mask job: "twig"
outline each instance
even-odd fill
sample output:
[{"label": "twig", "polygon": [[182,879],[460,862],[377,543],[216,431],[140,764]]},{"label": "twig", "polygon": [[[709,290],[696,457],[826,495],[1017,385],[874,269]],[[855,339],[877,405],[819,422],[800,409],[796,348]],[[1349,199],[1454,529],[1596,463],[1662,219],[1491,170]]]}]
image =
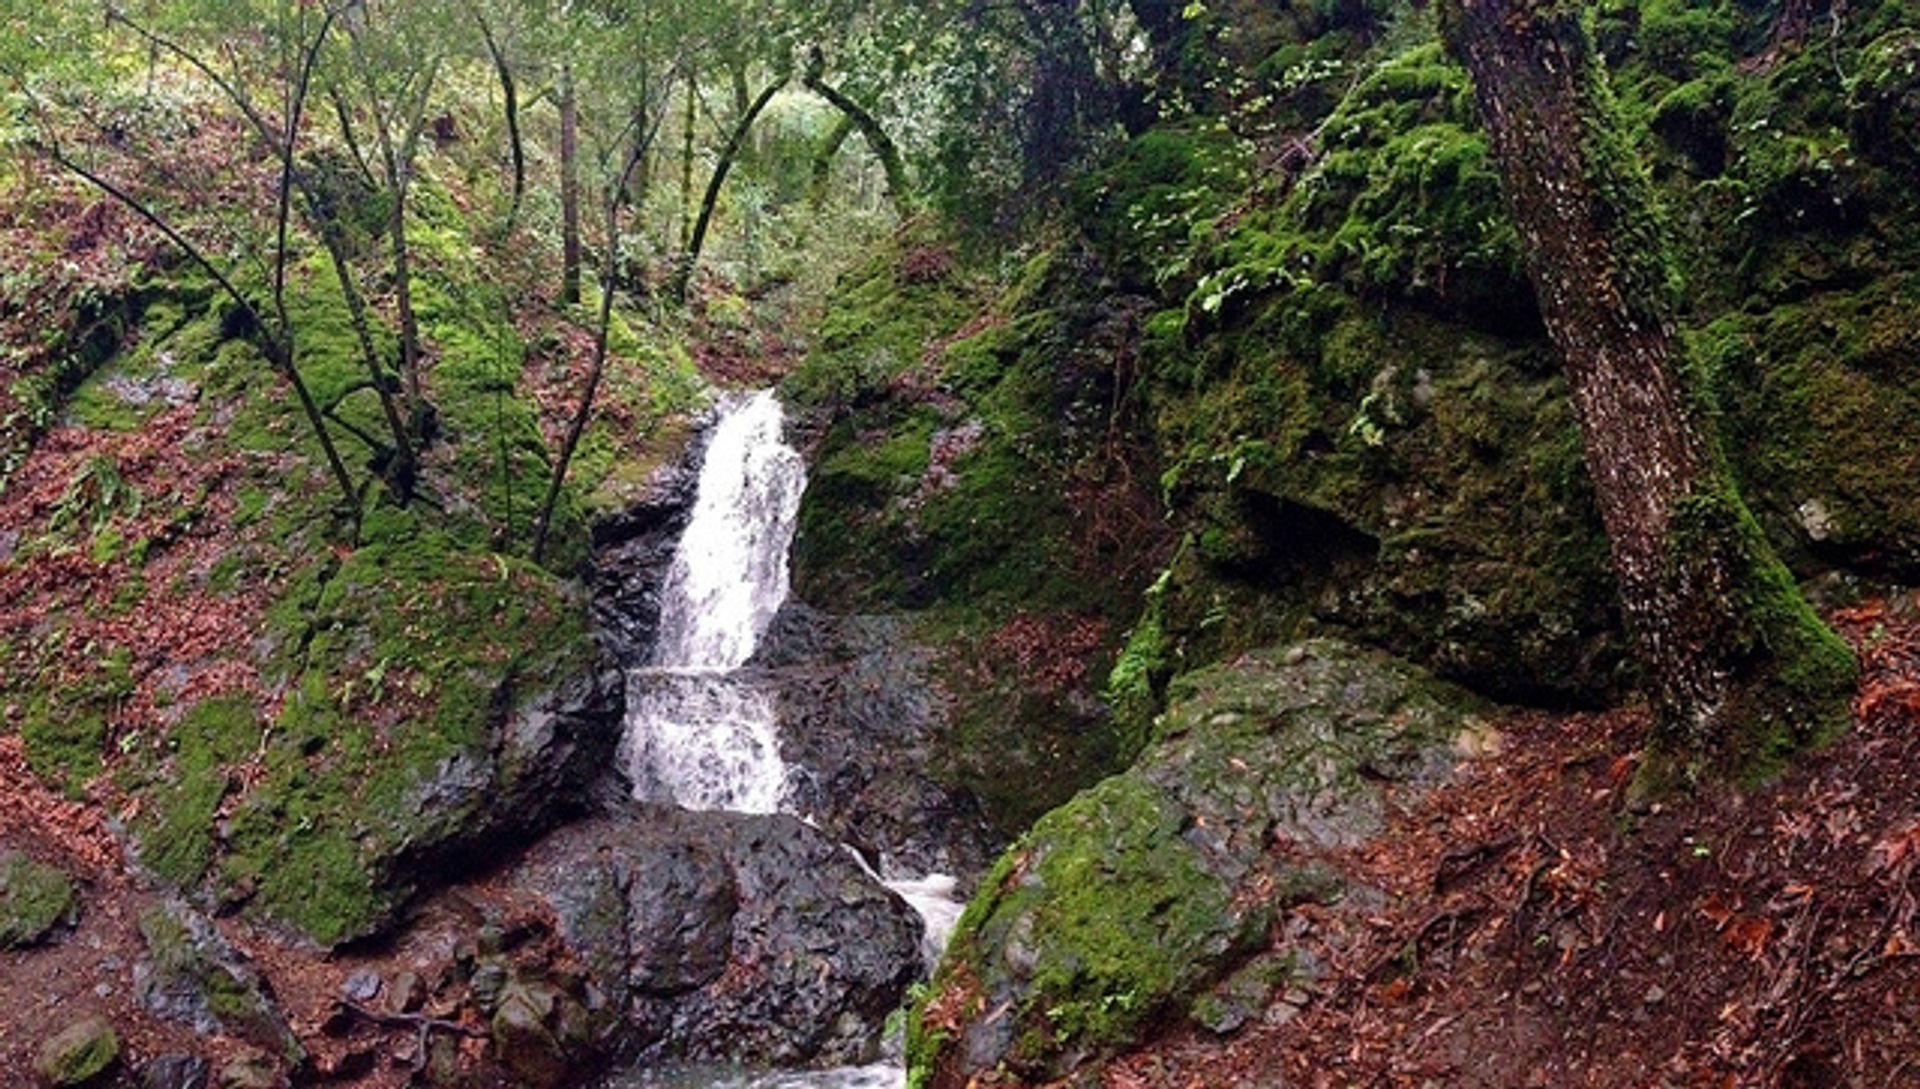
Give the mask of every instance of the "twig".
[{"label": "twig", "polygon": [[374,1023],[392,1027],[411,1027],[420,1029],[423,1036],[430,1030],[439,1030],[474,1038],[483,1038],[489,1035],[486,1031],[463,1023],[433,1017],[418,1013],[385,1013],[368,1008],[350,1000],[340,999],[340,1004],[343,1009]]}]

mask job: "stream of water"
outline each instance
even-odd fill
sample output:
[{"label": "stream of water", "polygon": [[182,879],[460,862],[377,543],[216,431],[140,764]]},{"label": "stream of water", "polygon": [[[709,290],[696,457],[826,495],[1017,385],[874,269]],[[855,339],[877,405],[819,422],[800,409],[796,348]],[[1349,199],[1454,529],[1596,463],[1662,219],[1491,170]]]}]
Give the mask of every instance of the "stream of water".
[{"label": "stream of water", "polygon": [[[662,588],[659,635],[649,664],[628,671],[628,712],[620,756],[640,798],[694,809],[768,813],[786,811],[787,770],[779,751],[777,715],[773,698],[742,670],[789,592],[788,555],[805,481],[804,459],[784,441],[784,411],[770,389],[725,403],[709,437],[691,515]],[[609,1083],[616,1089],[677,1089],[699,1085],[732,1089],[892,1089],[905,1083],[901,1066],[881,1065],[823,1071],[746,1072],[708,1067],[628,1072]],[[926,924],[923,954],[936,959],[960,912],[951,876],[896,875],[885,883],[917,910]]]}]

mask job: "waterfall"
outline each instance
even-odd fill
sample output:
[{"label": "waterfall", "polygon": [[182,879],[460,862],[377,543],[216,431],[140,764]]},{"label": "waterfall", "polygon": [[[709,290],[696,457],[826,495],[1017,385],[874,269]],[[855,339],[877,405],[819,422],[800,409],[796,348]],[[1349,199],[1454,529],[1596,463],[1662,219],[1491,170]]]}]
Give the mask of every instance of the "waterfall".
[{"label": "waterfall", "polygon": [[[779,753],[776,709],[773,698],[742,668],[789,593],[788,555],[805,481],[804,461],[783,439],[783,411],[771,389],[725,402],[709,438],[691,516],[662,585],[659,634],[648,664],[628,670],[626,727],[620,755],[637,797],[692,809],[768,813],[782,811],[788,773]],[[753,1074],[705,1069],[627,1072],[608,1083],[617,1086],[739,1086],[745,1089],[867,1089],[901,1086],[905,1074],[898,1062],[836,1070]],[[920,914],[926,926],[922,952],[931,968],[960,912],[951,876],[932,874],[882,880]]]},{"label": "waterfall", "polygon": [[783,439],[784,413],[772,390],[768,390],[725,404],[709,438],[692,513],[662,587],[659,633],[650,665],[628,672],[628,709],[621,758],[640,798],[674,803],[690,809],[775,813],[785,790],[786,770],[779,754],[775,711],[771,697],[738,673],[788,594],[787,558],[805,480],[804,460]]},{"label": "waterfall", "polygon": [[702,466],[694,508],[663,588],[659,636],[652,663],[659,668],[734,670],[745,663],[789,592],[788,555],[805,481],[804,461],[783,439],[784,413],[772,390],[765,390],[727,407],[714,427]]}]

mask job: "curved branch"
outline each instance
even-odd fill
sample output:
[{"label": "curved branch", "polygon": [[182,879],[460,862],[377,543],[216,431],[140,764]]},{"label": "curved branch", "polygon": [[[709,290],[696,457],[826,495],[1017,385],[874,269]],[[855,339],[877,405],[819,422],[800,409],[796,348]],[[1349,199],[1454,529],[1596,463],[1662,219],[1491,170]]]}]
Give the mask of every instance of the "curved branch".
[{"label": "curved branch", "polygon": [[737,122],[710,179],[699,214],[675,279],[674,290],[676,297],[684,301],[692,275],[702,250],[721,190],[755,120],[786,82],[786,76],[780,75],[762,91]]},{"label": "curved branch", "polygon": [[845,118],[858,128],[870,148],[881,163],[885,174],[890,198],[903,215],[908,211],[910,192],[903,163],[897,148],[878,121],[871,113],[840,90],[822,79],[818,72],[810,69],[804,76],[805,86],[839,110]]}]

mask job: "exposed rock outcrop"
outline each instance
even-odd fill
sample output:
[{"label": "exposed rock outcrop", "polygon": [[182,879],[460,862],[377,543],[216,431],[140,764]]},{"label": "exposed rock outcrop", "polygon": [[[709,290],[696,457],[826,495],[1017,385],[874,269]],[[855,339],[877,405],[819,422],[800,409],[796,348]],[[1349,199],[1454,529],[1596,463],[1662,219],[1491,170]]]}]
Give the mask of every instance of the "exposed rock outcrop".
[{"label": "exposed rock outcrop", "polygon": [[909,1052],[917,1070],[938,1085],[963,1085],[976,1075],[1002,1069],[1029,1080],[1052,1080],[1133,1041],[1158,1019],[1181,1015],[1224,1031],[1264,1006],[1276,988],[1314,976],[1313,958],[1269,946],[1300,904],[1364,904],[1371,893],[1335,867],[1327,852],[1356,844],[1380,830],[1395,793],[1427,789],[1447,777],[1453,739],[1475,725],[1475,699],[1410,665],[1333,640],[1317,640],[1285,649],[1256,652],[1177,680],[1156,741],[1130,771],[1100,783],[1042,819],[988,876],[917,1015]]},{"label": "exposed rock outcrop", "polygon": [[560,933],[603,1001],[600,1046],[615,1055],[777,1065],[830,1065],[868,1060],[878,1051],[883,1024],[919,972],[920,923],[907,905],[873,879],[847,850],[793,817],[638,808],[564,828],[535,848],[513,874],[512,883],[550,904]]}]

